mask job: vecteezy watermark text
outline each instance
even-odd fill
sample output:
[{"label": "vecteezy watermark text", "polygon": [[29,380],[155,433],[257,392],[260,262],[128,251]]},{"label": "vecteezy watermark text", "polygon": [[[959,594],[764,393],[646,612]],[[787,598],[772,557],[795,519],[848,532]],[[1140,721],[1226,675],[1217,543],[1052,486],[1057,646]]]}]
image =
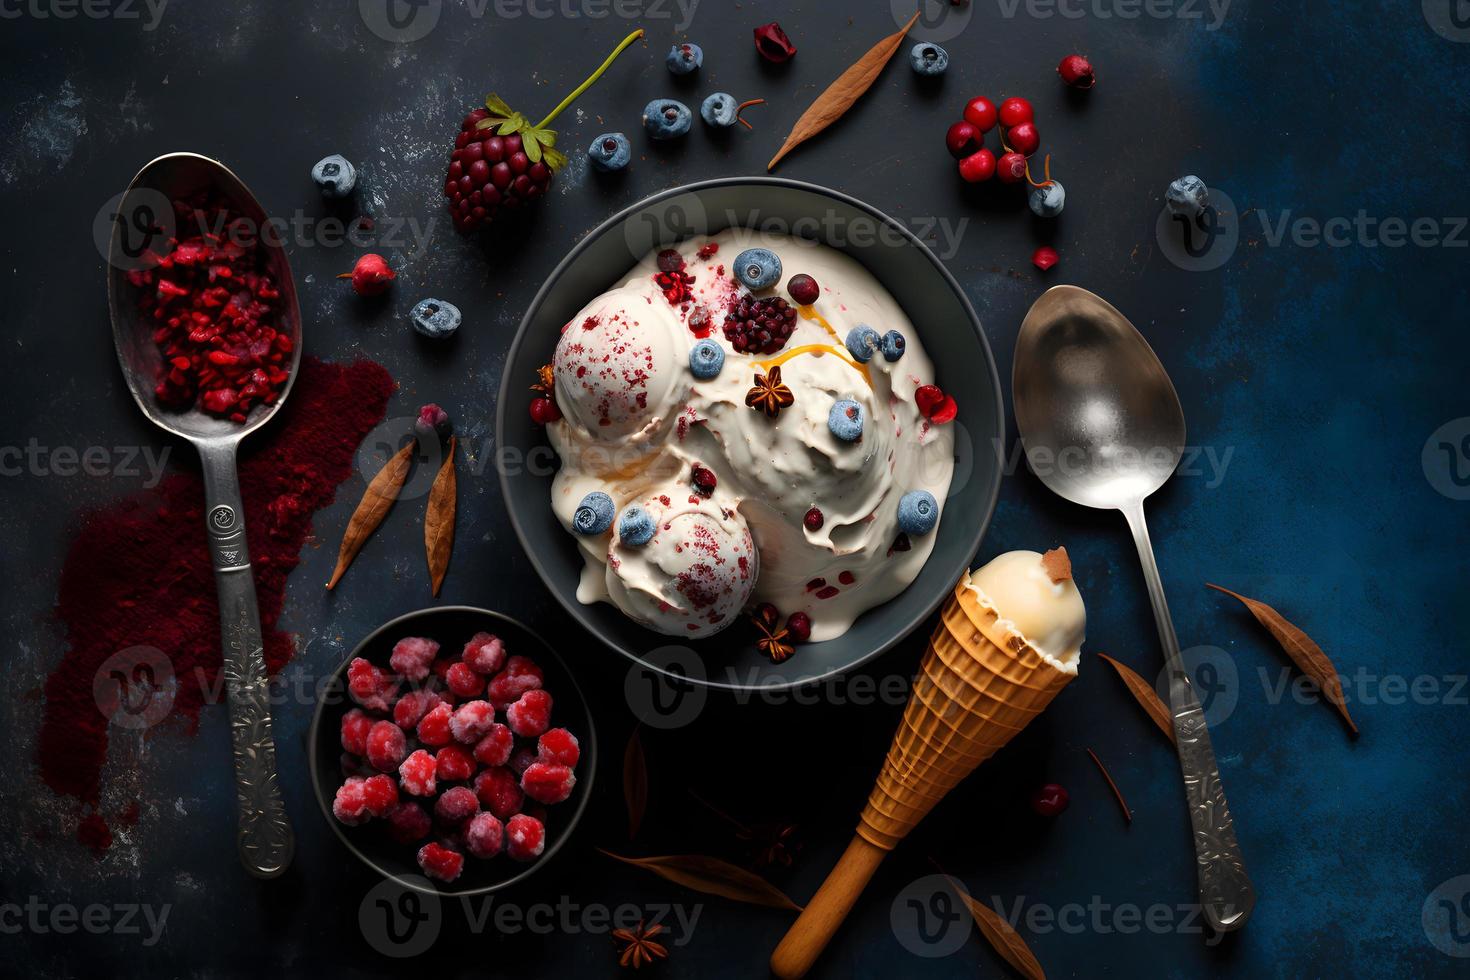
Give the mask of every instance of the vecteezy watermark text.
[{"label": "vecteezy watermark text", "polygon": [[0,0],[0,19],[11,20],[26,18],[38,20],[71,20],[79,18],[94,20],[142,21],[142,30],[149,33],[158,27],[170,0]]},{"label": "vecteezy watermark text", "polygon": [[46,446],[33,436],[24,446],[0,446],[0,477],[32,476],[69,478],[78,476],[135,478],[147,474],[142,487],[152,489],[161,481],[171,451],[170,447],[132,446]]},{"label": "vecteezy watermark text", "polygon": [[[561,19],[598,21],[612,19],[642,23],[672,21],[675,34],[681,34],[690,28],[700,0],[461,0],[452,16],[466,15],[473,21],[490,16],[503,20],[526,18],[537,20]],[[385,41],[406,45],[421,40],[438,28],[445,11],[445,0],[358,0],[358,14],[370,32]]]},{"label": "vecteezy watermark text", "polygon": [[157,906],[147,903],[93,903],[81,906],[70,903],[49,903],[34,895],[29,895],[24,902],[8,901],[0,904],[0,934],[15,935],[22,933],[68,935],[83,932],[94,935],[142,936],[142,946],[149,947],[155,946],[163,934],[172,905],[167,903]]}]

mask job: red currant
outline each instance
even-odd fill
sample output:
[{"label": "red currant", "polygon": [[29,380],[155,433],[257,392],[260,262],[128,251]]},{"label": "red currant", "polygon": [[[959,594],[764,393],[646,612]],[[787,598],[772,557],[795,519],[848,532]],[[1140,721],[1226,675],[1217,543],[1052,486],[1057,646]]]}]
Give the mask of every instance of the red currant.
[{"label": "red currant", "polygon": [[1022,153],[1012,151],[1001,156],[997,164],[996,174],[1003,183],[1018,183],[1025,179],[1026,173],[1026,158]]},{"label": "red currant", "polygon": [[982,148],[973,154],[961,160],[958,165],[960,175],[966,182],[977,183],[989,180],[996,172],[996,161],[992,152],[986,148]]},{"label": "red currant", "polygon": [[545,397],[538,397],[531,400],[529,410],[533,422],[539,425],[545,425],[560,419],[562,415],[553,399]]},{"label": "red currant", "polygon": [[1032,262],[1038,269],[1044,272],[1055,266],[1059,260],[1059,255],[1055,249],[1049,246],[1041,246],[1033,253]]},{"label": "red currant", "polygon": [[786,626],[788,631],[793,638],[799,642],[806,642],[810,639],[812,626],[810,618],[806,613],[798,611],[791,614],[788,618]]},{"label": "red currant", "polygon": [[997,109],[989,99],[984,97],[976,97],[966,104],[963,114],[964,120],[979,130],[982,134],[995,127],[997,120]]},{"label": "red currant", "polygon": [[1058,784],[1045,784],[1033,796],[1031,800],[1031,807],[1038,815],[1049,817],[1057,816],[1069,807],[1069,795],[1065,788]]},{"label": "red currant", "polygon": [[1066,57],[1062,60],[1058,68],[1059,75],[1066,84],[1075,88],[1084,89],[1090,89],[1095,85],[1096,80],[1093,68],[1088,60],[1080,55],[1073,54]]},{"label": "red currant", "polygon": [[998,111],[998,117],[1002,126],[1009,128],[1016,126],[1024,122],[1031,122],[1034,118],[1032,106],[1027,100],[1017,97],[1011,97],[1002,102]]},{"label": "red currant", "polygon": [[1034,123],[1028,121],[1017,125],[1008,130],[1006,134],[1006,142],[1011,148],[1027,157],[1035,153],[1039,146],[1039,133]]},{"label": "red currant", "polygon": [[962,120],[954,123],[950,126],[946,134],[946,145],[951,155],[958,159],[969,155],[979,148],[982,136],[981,132],[972,122]]},{"label": "red currant", "polygon": [[788,291],[794,301],[800,305],[810,305],[816,302],[820,295],[820,286],[814,278],[806,274],[797,274],[788,281]]},{"label": "red currant", "polygon": [[804,526],[810,531],[815,532],[821,529],[824,525],[824,513],[817,507],[814,506],[805,513],[803,520]]}]

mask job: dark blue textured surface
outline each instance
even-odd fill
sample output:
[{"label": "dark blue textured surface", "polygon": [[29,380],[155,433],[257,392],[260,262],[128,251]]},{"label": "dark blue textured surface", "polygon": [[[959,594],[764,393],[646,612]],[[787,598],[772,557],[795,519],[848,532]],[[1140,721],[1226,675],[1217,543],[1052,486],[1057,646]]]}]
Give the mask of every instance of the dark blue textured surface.
[{"label": "dark blue textured surface", "polygon": [[[919,84],[900,55],[854,114],[783,164],[780,174],[831,184],[917,225],[943,215],[932,242],[980,309],[1004,379],[1021,315],[1048,283],[1070,281],[1097,290],[1135,320],[1173,375],[1202,461],[1149,502],[1153,536],[1183,646],[1209,646],[1230,712],[1214,724],[1216,750],[1260,903],[1246,931],[1215,947],[1191,930],[1192,858],[1175,760],[1107,667],[1092,657],[1049,712],[956,792],[888,859],[819,968],[823,976],[992,975],[1005,967],[973,936],[946,958],[916,960],[890,922],[905,890],[940,864],[989,901],[1084,913],[1066,926],[1019,925],[1050,976],[1450,976],[1464,967],[1432,945],[1420,913],[1435,887],[1470,870],[1466,809],[1466,503],[1435,491],[1420,454],[1433,431],[1467,414],[1466,264],[1467,93],[1470,47],[1434,33],[1418,4],[1231,3],[1219,25],[1180,16],[1123,18],[1123,1],[1067,6],[1083,16],[1034,16],[1051,7],[972,0],[964,31],[935,28],[953,63],[939,85]],[[598,794],[578,840],[517,904],[703,903],[696,927],[660,970],[670,976],[759,974],[791,916],[700,897],[597,855],[594,844],[635,853],[740,853],[728,826],[687,789],[740,820],[799,819],[805,844],[794,867],[771,878],[805,901],[844,847],[904,699],[864,705],[855,681],[806,704],[711,701],[688,729],[644,732],[653,780],[650,817],[635,844],[624,840],[618,750],[631,726],[622,664],[566,625],[520,555],[497,497],[488,432],[502,355],[526,301],[571,242],[608,213],[659,188],[719,174],[758,172],[809,99],[893,24],[887,3],[703,3],[686,29],[707,55],[693,82],[673,82],[661,63],[677,24],[649,17],[650,35],[558,124],[570,151],[610,128],[629,133],[635,157],[627,174],[599,178],[576,153],[535,223],[514,242],[479,249],[442,228],[427,248],[384,249],[402,274],[385,306],[353,304],[330,276],[351,266],[352,249],[299,244],[292,250],[313,354],[380,359],[400,380],[396,417],[432,398],[453,412],[482,469],[462,477],[460,539],[443,597],[521,614],[583,667],[605,749]],[[0,201],[13,229],[0,249],[7,316],[0,384],[7,401],[0,445],[166,445],[142,423],[118,378],[107,334],[102,268],[88,229],[96,211],[151,156],[187,147],[230,162],[275,213],[321,215],[307,171],[319,156],[340,151],[360,166],[364,207],[379,217],[438,217],[445,150],[462,114],[492,88],[533,115],[553,103],[629,29],[620,19],[471,16],[471,4],[446,3],[440,27],[417,44],[391,45],[367,31],[353,4],[172,2],[154,31],[127,20],[5,18]],[[308,795],[303,744],[311,699],[288,696],[276,712],[283,781],[301,845],[292,875],[269,886],[246,880],[235,860],[224,710],[207,710],[193,739],[167,724],[146,740],[114,739],[103,809],[139,799],[143,817],[99,863],[72,841],[76,810],[38,786],[30,769],[41,682],[62,652],[49,612],[61,553],[79,509],[138,490],[142,480],[29,475],[0,479],[0,524],[11,695],[0,707],[0,728],[18,763],[0,793],[13,827],[0,842],[4,901],[172,903],[167,932],[152,946],[137,936],[6,932],[5,954],[38,975],[310,973],[609,974],[617,970],[607,935],[474,932],[472,909],[444,908],[440,938],[423,960],[391,961],[367,949],[357,914],[372,883],[335,844]],[[1066,543],[1090,611],[1088,650],[1108,652],[1152,678],[1160,653],[1122,518],[1061,503],[1023,469],[1008,478],[982,555]],[[287,680],[311,682],[383,619],[426,604],[417,522],[404,513],[374,538],[337,596],[319,590],[358,483],[316,522],[324,547],[307,549],[281,622],[303,638]],[[1031,218],[1021,198],[960,185],[939,137],[969,95],[1028,95],[1069,203],[1054,226]],[[1165,185],[1188,171],[1229,196],[1240,244],[1217,270],[1192,273],[1171,264],[1154,233]],[[1266,633],[1207,580],[1268,600],[1314,636],[1346,675],[1361,738],[1351,740],[1328,706],[1272,693],[1295,677]],[[770,103],[746,112],[758,130],[652,146],[637,129],[639,107],[663,94],[690,100],[717,88]],[[1457,246],[1272,243],[1283,218],[1355,218],[1431,219]],[[421,295],[441,296],[466,312],[457,340],[439,349],[412,335],[405,314]],[[801,50],[783,70],[756,62],[748,30],[778,16]],[[1071,49],[1091,55],[1101,83],[1081,99],[1061,89],[1052,66]],[[1027,810],[1029,792],[1051,779],[1071,790],[1072,808],[1048,825]],[[919,658],[918,637],[859,676],[901,684]],[[1392,704],[1392,677],[1439,679],[1430,703]],[[1083,748],[1106,761],[1135,812],[1127,827]],[[1115,910],[1159,904],[1166,926],[1129,931]],[[1037,243],[1054,243],[1063,261],[1043,278],[1026,261]],[[953,250],[940,233],[967,219]]]}]

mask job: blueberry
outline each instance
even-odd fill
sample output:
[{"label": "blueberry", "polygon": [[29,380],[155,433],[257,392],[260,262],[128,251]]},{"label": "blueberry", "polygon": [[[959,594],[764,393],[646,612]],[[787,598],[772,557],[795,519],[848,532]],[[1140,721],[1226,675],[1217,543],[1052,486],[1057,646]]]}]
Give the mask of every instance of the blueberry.
[{"label": "blueberry", "polygon": [[703,51],[699,45],[691,43],[673,45],[666,57],[666,65],[671,73],[681,76],[690,74],[701,67],[703,58]]},{"label": "blueberry", "polygon": [[765,248],[751,248],[743,251],[736,256],[733,267],[736,278],[750,290],[758,290],[773,286],[780,280],[782,272],[782,262],[776,254]]},{"label": "blueberry", "polygon": [[1028,203],[1033,213],[1042,218],[1054,218],[1062,212],[1065,201],[1065,190],[1059,182],[1053,180],[1046,185],[1032,188],[1028,197]]},{"label": "blueberry", "polygon": [[324,158],[315,164],[311,172],[312,179],[319,189],[323,197],[331,199],[344,198],[350,195],[354,190],[357,176],[354,166],[341,155],[334,154]]},{"label": "blueberry", "polygon": [[829,413],[828,424],[830,430],[836,438],[845,442],[855,442],[861,439],[864,426],[864,411],[859,403],[851,399],[840,399],[835,401]]},{"label": "blueberry", "polygon": [[922,76],[931,77],[942,75],[948,69],[949,59],[947,52],[941,47],[930,42],[918,42],[911,50],[910,59],[913,70]]},{"label": "blueberry", "polygon": [[644,126],[650,137],[656,140],[666,140],[683,136],[689,132],[692,124],[692,115],[689,107],[675,100],[662,99],[652,101],[645,107],[642,118]]},{"label": "blueberry", "polygon": [[631,147],[625,134],[618,132],[599,135],[592,142],[588,150],[588,155],[595,168],[603,172],[618,171],[627,166],[631,158]]},{"label": "blueberry", "polygon": [[872,327],[865,324],[859,324],[848,333],[845,341],[845,345],[850,354],[858,361],[862,363],[868,363],[881,345],[881,337]]},{"label": "blueberry", "polygon": [[1204,182],[1197,176],[1189,175],[1174,180],[1169,186],[1166,196],[1168,207],[1172,213],[1194,218],[1203,212],[1208,203],[1208,190]]},{"label": "blueberry", "polygon": [[619,518],[618,527],[618,535],[623,545],[640,547],[648,543],[655,535],[655,524],[650,514],[640,506],[632,505],[625,509]]},{"label": "blueberry", "polygon": [[906,350],[906,339],[901,333],[895,330],[890,330],[882,336],[880,347],[885,359],[889,362],[896,362],[903,356]]},{"label": "blueberry", "polygon": [[732,127],[736,124],[738,104],[736,99],[732,95],[722,92],[716,92],[705,99],[700,108],[700,114],[705,123],[713,127],[722,128]]},{"label": "blueberry", "polygon": [[593,491],[584,496],[572,518],[573,529],[580,535],[599,535],[610,527],[614,519],[615,507],[612,497],[601,491]]},{"label": "blueberry", "polygon": [[460,310],[452,304],[431,298],[422,300],[415,305],[409,315],[415,330],[428,337],[439,339],[452,335],[461,324],[462,318]]},{"label": "blueberry", "polygon": [[939,509],[936,499],[930,492],[922,490],[909,491],[900,499],[897,514],[898,527],[905,534],[918,536],[926,534],[933,530],[938,521]]},{"label": "blueberry", "polygon": [[725,358],[724,350],[715,340],[703,339],[696,342],[691,349],[689,357],[690,368],[695,377],[701,380],[708,380],[718,376],[722,369]]}]

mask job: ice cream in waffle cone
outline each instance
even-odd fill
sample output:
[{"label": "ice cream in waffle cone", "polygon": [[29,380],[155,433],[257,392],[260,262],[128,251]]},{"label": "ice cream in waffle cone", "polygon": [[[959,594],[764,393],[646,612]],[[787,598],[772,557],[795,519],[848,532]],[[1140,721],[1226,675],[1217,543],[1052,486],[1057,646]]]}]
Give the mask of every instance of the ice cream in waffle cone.
[{"label": "ice cream in waffle cone", "polygon": [[882,859],[958,783],[1023,729],[1076,674],[1085,625],[1085,609],[1072,577],[1064,548],[1043,555],[1024,551],[1006,553],[962,580],[945,604],[918,671],[906,710],[862,815],[852,844],[774,953],[770,965],[779,977],[804,975],[843,920]]}]

